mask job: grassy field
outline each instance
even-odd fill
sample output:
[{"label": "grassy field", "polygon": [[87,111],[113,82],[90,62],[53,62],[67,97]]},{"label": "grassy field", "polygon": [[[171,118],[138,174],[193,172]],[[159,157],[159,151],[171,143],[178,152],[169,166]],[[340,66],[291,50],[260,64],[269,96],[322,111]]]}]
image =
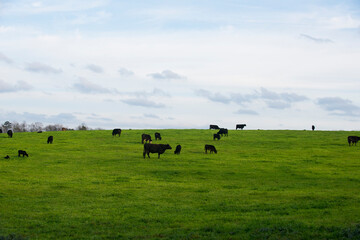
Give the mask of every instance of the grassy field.
[{"label": "grassy field", "polygon": [[[141,133],[147,133],[154,137],[155,130],[123,130],[121,137],[112,137],[111,131],[99,130],[95,131],[79,131],[32,133],[15,133],[13,138],[8,138],[6,134],[0,134],[0,239],[360,239],[360,146],[348,147],[347,135],[360,135],[360,132],[330,131],[297,131],[229,130],[229,136],[217,141],[212,140],[213,130],[158,130],[162,135],[162,143],[169,143],[174,149],[166,151],[158,160],[156,154],[152,154],[150,159],[142,157]],[[204,144],[214,144],[219,154],[204,154]],[[18,149],[27,150],[29,157],[17,157]],[[180,156],[173,153],[177,144],[183,145]],[[54,135],[54,144],[45,143],[49,135]],[[11,159],[3,159],[8,154]]]}]

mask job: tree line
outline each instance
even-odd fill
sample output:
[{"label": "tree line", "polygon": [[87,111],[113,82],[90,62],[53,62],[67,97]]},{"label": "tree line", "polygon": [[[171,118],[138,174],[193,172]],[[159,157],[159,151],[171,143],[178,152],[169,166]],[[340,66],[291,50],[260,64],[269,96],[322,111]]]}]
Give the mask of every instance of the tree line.
[{"label": "tree line", "polygon": [[34,132],[49,131],[53,131],[74,130],[92,130],[84,123],[80,124],[79,126],[74,129],[68,128],[64,126],[61,124],[51,124],[44,126],[43,123],[39,122],[28,124],[24,121],[20,123],[16,121],[10,122],[11,121],[7,121],[0,125],[3,132],[8,132],[6,131],[11,130],[14,132]]}]

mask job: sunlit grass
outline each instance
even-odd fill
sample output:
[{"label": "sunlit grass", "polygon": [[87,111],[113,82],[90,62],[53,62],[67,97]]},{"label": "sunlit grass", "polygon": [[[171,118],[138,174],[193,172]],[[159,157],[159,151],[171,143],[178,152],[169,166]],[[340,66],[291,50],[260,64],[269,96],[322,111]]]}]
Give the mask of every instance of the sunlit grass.
[{"label": "sunlit grass", "polygon": [[[290,131],[233,130],[219,141],[212,141],[213,130],[123,130],[121,137],[113,137],[110,130],[35,133],[15,133],[11,140],[4,134],[0,134],[0,237],[14,234],[19,237],[34,239],[121,239],[125,238],[146,239],[239,239],[275,239],[346,238],[351,235],[359,238],[360,222],[360,157],[360,147],[348,147],[347,135],[360,135],[356,132]],[[156,131],[162,133],[162,143],[169,143],[174,149],[168,150],[157,160],[157,154],[151,154],[151,159],[142,157],[141,133],[149,133],[153,138]],[[214,144],[219,154],[204,154],[204,144]],[[19,149],[27,150],[30,158],[16,157]],[[180,156],[173,153],[177,144],[183,145]],[[54,135],[54,144],[46,144],[48,135]],[[10,156],[10,160],[2,159],[6,155]]]}]

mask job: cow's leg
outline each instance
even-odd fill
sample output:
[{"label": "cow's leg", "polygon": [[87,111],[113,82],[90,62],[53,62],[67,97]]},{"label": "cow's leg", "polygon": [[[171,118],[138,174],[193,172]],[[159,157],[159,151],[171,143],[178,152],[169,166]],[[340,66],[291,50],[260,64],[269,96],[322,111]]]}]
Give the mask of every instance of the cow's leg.
[{"label": "cow's leg", "polygon": [[160,153],[158,153],[158,160],[160,157]]},{"label": "cow's leg", "polygon": [[144,160],[145,159],[146,153],[144,150],[143,155]]}]

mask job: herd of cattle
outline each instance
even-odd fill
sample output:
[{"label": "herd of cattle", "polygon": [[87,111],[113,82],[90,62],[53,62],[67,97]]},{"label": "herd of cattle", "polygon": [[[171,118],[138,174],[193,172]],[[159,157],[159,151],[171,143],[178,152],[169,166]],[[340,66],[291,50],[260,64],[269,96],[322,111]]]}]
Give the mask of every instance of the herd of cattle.
[{"label": "herd of cattle", "polygon": [[[147,154],[150,159],[150,153],[157,153],[159,159],[161,154],[162,154],[168,149],[173,149],[169,144],[156,144],[152,143],[151,135],[147,134],[141,134],[141,142],[144,146],[143,154],[143,158],[145,158]],[[213,134],[213,140],[220,140],[224,136],[228,136],[228,129],[224,128],[221,128],[217,125],[213,125],[211,124],[209,128],[210,129],[220,130],[218,132]],[[349,146],[354,145],[356,146],[357,143],[360,139],[360,137],[356,136],[349,136],[347,138]],[[215,146],[206,144],[204,149],[206,154],[209,150],[209,153],[217,153]],[[122,130],[119,128],[117,128],[112,130],[112,137],[117,135],[120,137]],[[18,157],[23,156],[29,157],[29,155],[26,151],[22,150],[18,150]],[[180,154],[182,146],[177,144],[174,154]],[[243,129],[247,124],[237,124],[235,129]],[[47,144],[53,144],[53,136],[49,136],[47,140]],[[161,134],[157,132],[155,134],[155,140],[161,140]],[[8,137],[13,138],[13,133],[12,129],[7,131]],[[10,158],[7,154],[4,159],[8,159]],[[313,124],[312,129],[314,132],[315,128]],[[0,134],[2,131],[0,128]]]}]

